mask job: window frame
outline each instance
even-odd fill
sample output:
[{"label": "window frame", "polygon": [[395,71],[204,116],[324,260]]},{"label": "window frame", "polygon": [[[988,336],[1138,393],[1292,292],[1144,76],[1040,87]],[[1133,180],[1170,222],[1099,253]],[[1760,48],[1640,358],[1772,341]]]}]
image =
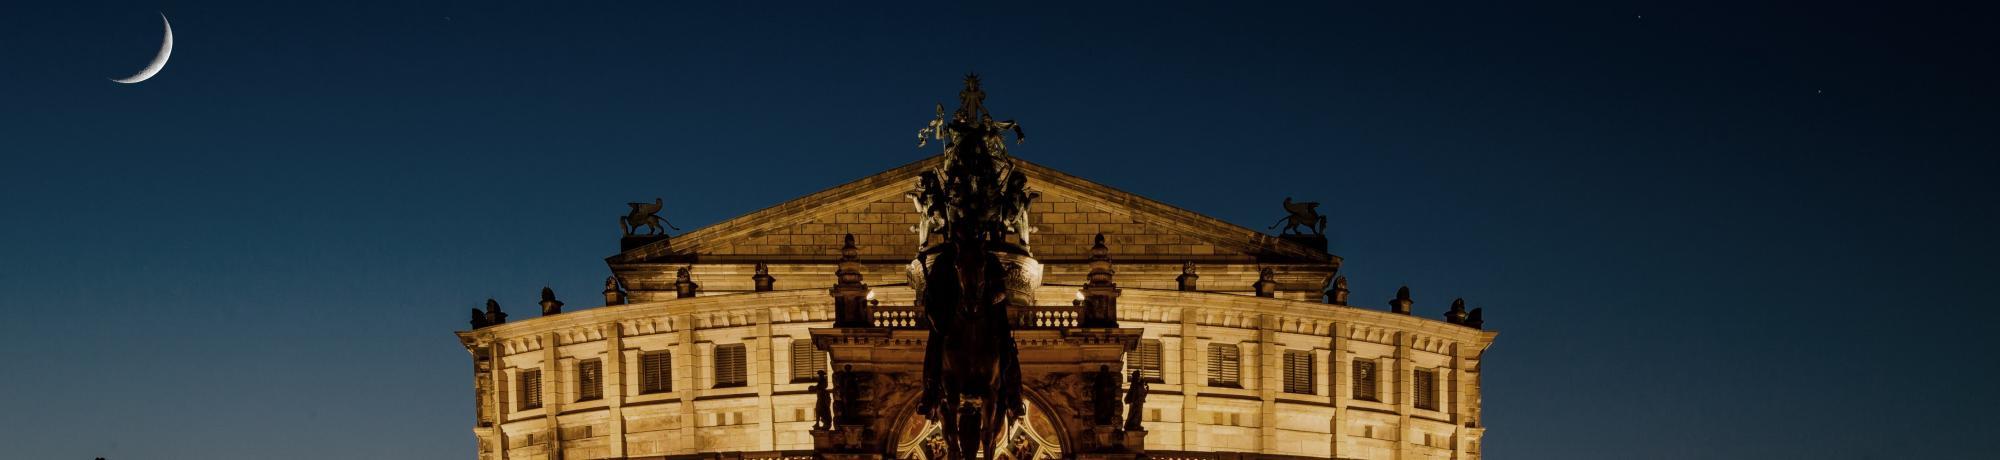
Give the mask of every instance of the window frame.
[{"label": "window frame", "polygon": [[1316,363],[1313,351],[1309,350],[1285,350],[1282,358],[1283,376],[1283,392],[1288,394],[1317,395]]},{"label": "window frame", "polygon": [[[1351,371],[1352,382],[1350,390],[1350,399],[1375,402],[1382,402],[1379,391],[1380,383],[1380,364],[1374,359],[1354,359],[1351,365]],[[1367,391],[1363,391],[1364,386]]]},{"label": "window frame", "polygon": [[[639,352],[640,382],[640,394],[647,394],[668,393],[673,391],[672,354],[667,350],[659,350],[655,351],[643,351]],[[657,366],[649,366],[649,360],[656,357],[658,358]],[[649,378],[659,385],[652,385],[648,383]]]},{"label": "window frame", "polygon": [[[819,351],[809,339],[802,340],[794,339],[791,346],[791,383],[810,383],[815,381],[817,377],[817,371],[823,371],[827,369],[828,359],[826,353]],[[801,354],[805,355],[804,366],[801,359]]]},{"label": "window frame", "polygon": [[1207,381],[1209,387],[1242,388],[1241,361],[1241,348],[1239,344],[1223,343],[1211,343],[1208,350]]},{"label": "window frame", "polygon": [[1434,369],[1414,369],[1412,377],[1412,404],[1414,408],[1421,410],[1438,411],[1440,408],[1437,382],[1439,373]]},{"label": "window frame", "polygon": [[517,411],[527,411],[543,407],[541,368],[524,369],[517,372],[516,380],[516,386],[518,394],[517,401]]},{"label": "window frame", "polygon": [[1164,347],[1162,340],[1156,339],[1141,339],[1135,351],[1131,364],[1132,368],[1139,371],[1143,380],[1150,383],[1164,383],[1163,361]]},{"label": "window frame", "polygon": [[[732,344],[717,344],[714,348],[711,365],[713,380],[712,388],[718,389],[725,388],[738,388],[748,386],[748,363],[747,346],[741,343]],[[734,362],[724,362],[732,358]],[[726,358],[727,355],[735,355],[730,358]],[[728,379],[724,377],[733,377]]]},{"label": "window frame", "polygon": [[593,401],[602,399],[604,391],[603,369],[602,360],[597,358],[578,360],[576,369],[577,373],[577,402]]}]

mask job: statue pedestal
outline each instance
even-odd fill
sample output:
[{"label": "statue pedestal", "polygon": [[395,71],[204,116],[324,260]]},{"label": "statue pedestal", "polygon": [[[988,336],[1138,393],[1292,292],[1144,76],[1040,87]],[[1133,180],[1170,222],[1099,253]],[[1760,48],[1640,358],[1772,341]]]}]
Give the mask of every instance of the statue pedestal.
[{"label": "statue pedestal", "polygon": [[663,234],[661,235],[634,235],[621,238],[620,243],[620,251],[627,251],[654,243],[655,242],[668,241],[669,237]]},{"label": "statue pedestal", "polygon": [[1310,234],[1285,234],[1278,237],[1281,239],[1324,252],[1328,251],[1328,242],[1324,235]]},{"label": "statue pedestal", "polygon": [[1091,427],[1088,433],[1091,445],[1086,452],[1077,452],[1077,459],[1135,459],[1143,456],[1147,430],[1123,430],[1114,426],[1101,425]]},{"label": "statue pedestal", "polygon": [[835,431],[827,430],[815,429],[810,431],[812,437],[814,442],[814,450],[823,452],[832,450],[836,448]]}]

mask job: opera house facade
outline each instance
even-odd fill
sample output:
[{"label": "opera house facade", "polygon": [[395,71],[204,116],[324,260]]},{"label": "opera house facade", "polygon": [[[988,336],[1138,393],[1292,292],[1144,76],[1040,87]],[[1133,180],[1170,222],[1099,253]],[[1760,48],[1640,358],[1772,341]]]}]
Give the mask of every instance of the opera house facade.
[{"label": "opera house facade", "polygon": [[[1250,458],[1475,459],[1481,457],[1480,358],[1497,335],[1460,302],[1416,305],[1406,294],[1350,306],[1340,257],[1330,254],[1311,206],[1289,206],[1288,228],[1273,234],[1221,221],[1011,157],[1007,166],[1034,196],[1020,207],[1033,235],[994,232],[1012,252],[994,252],[1005,273],[1004,319],[1013,340],[1006,363],[1022,403],[1010,413],[1006,402],[969,396],[940,410],[931,401],[934,356],[955,351],[956,342],[940,344],[923,307],[926,260],[923,248],[940,245],[920,194],[949,152],[681,234],[648,231],[648,203],[635,203],[619,253],[610,256],[602,306],[577,309],[600,298],[566,293],[569,308],[546,292],[541,306],[507,301],[513,320],[492,302],[458,338],[472,359],[473,430],[479,459],[854,458]],[[946,449],[957,432],[938,418],[985,428],[985,448]],[[999,425],[951,415],[961,405],[970,414],[1005,414]]]}]

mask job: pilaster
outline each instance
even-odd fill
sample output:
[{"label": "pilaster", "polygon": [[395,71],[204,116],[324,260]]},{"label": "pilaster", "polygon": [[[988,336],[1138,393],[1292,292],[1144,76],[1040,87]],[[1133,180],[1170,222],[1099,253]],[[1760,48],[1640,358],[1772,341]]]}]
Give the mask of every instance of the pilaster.
[{"label": "pilaster", "polygon": [[605,340],[605,351],[602,359],[604,364],[602,383],[608,387],[603,390],[606,401],[609,433],[607,438],[610,456],[622,458],[626,456],[625,427],[625,420],[622,414],[622,408],[625,392],[624,369],[626,365],[622,342],[622,325],[614,321],[602,326],[606,329]]},{"label": "pilaster", "polygon": [[692,315],[681,315],[674,318],[677,340],[671,357],[674,383],[673,391],[678,394],[681,411],[679,423],[679,450],[683,453],[699,452],[701,446],[697,423],[699,414],[695,405],[697,391],[696,364],[697,357],[695,353],[693,320]]},{"label": "pilaster", "polygon": [[1280,367],[1283,351],[1276,341],[1276,332],[1270,328],[1275,323],[1271,314],[1258,315],[1257,328],[1259,353],[1253,354],[1258,360],[1256,367],[1259,371],[1259,395],[1262,402],[1260,410],[1260,436],[1259,451],[1269,452],[1278,444],[1277,434],[1278,409],[1276,400],[1278,391],[1282,390],[1283,373]]},{"label": "pilaster", "polygon": [[547,332],[544,337],[543,355],[540,379],[542,410],[545,415],[548,442],[546,444],[549,460],[562,460],[562,443],[559,417],[561,404],[559,385],[561,371],[558,366],[559,360],[560,338],[556,332]]},{"label": "pilaster", "polygon": [[1396,332],[1395,371],[1395,390],[1398,419],[1395,458],[1399,460],[1411,457],[1409,450],[1411,434],[1411,414],[1414,409],[1413,402],[1413,361],[1410,347],[1414,337],[1408,332]]},{"label": "pilaster", "polygon": [[776,384],[773,367],[776,351],[773,345],[770,310],[758,310],[754,315],[757,324],[753,329],[756,338],[748,340],[750,347],[756,349],[746,351],[746,355],[753,357],[750,364],[755,369],[748,385],[757,390],[759,405],[765,412],[758,423],[760,432],[768,434],[759,440],[759,447],[763,450],[774,450],[776,445],[775,419],[777,410],[773,403],[773,389]]},{"label": "pilaster", "polygon": [[1334,415],[1330,425],[1330,457],[1340,458],[1342,441],[1345,435],[1348,401],[1352,399],[1351,376],[1352,362],[1350,349],[1345,328],[1349,327],[1347,323],[1337,322],[1330,327],[1331,333],[1332,379],[1329,386],[1329,398],[1334,410]]},{"label": "pilaster", "polygon": [[1181,365],[1182,413],[1181,420],[1183,450],[1202,451],[1207,447],[1201,440],[1198,420],[1200,409],[1198,390],[1203,382],[1200,378],[1201,365],[1200,358],[1202,344],[1198,337],[1199,327],[1197,323],[1198,314],[1195,308],[1183,308],[1182,312],[1181,325]]},{"label": "pilaster", "polygon": [[1468,416],[1470,404],[1468,396],[1469,380],[1466,370],[1468,360],[1464,356],[1464,343],[1454,343],[1450,346],[1452,371],[1450,375],[1449,394],[1451,409],[1450,419],[1453,423],[1452,452],[1452,459],[1470,459],[1468,452],[1467,428],[1470,420]]}]

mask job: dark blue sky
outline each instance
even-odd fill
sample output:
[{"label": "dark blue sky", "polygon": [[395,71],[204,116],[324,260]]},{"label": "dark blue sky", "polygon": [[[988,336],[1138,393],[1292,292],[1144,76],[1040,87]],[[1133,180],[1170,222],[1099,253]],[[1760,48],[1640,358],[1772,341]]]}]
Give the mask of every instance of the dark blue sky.
[{"label": "dark blue sky", "polygon": [[[0,453],[14,459],[468,458],[472,453],[469,359],[450,335],[487,296],[523,315],[544,283],[581,305],[598,290],[626,202],[664,195],[671,221],[690,229],[918,159],[912,135],[971,69],[984,74],[994,113],[1021,120],[1034,140],[1015,151],[1029,160],[1240,224],[1263,227],[1286,195],[1321,202],[1358,303],[1376,307],[1407,283],[1427,316],[1462,296],[1503,333],[1485,362],[1487,453],[1497,459],[1706,458],[1969,458],[1991,455],[1999,357],[1985,347],[2000,316],[1992,299],[2000,143],[1994,11],[1889,1],[1874,7],[1595,2],[1561,5],[1408,2],[1217,5],[1012,3],[678,5],[674,3],[49,2],[0,4],[0,337]],[[164,73],[138,86],[107,82],[138,70],[159,46],[158,10],[174,20],[178,47]]]}]

